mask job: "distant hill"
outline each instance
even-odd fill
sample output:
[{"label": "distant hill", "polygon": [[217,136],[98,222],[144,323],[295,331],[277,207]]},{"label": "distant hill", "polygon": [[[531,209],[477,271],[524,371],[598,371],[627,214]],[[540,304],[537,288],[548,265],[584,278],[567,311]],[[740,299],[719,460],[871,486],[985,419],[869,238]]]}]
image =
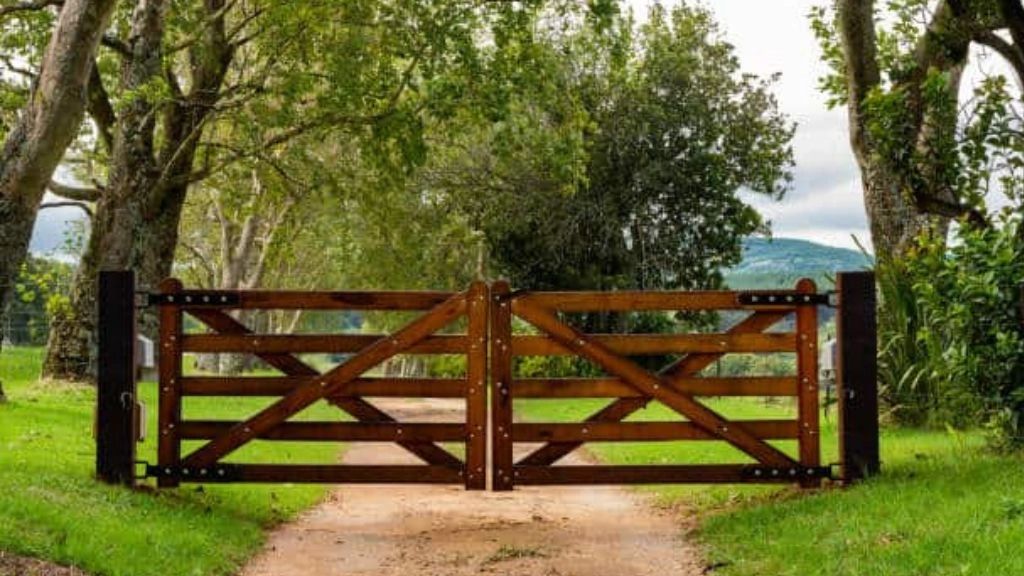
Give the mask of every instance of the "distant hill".
[{"label": "distant hill", "polygon": [[831,288],[835,272],[862,270],[873,265],[872,259],[859,251],[823,245],[808,241],[785,238],[764,239],[760,238],[748,238],[743,241],[743,258],[740,264],[724,272],[726,282],[729,287],[736,289],[791,287],[799,278],[806,277],[814,279],[822,289]]}]

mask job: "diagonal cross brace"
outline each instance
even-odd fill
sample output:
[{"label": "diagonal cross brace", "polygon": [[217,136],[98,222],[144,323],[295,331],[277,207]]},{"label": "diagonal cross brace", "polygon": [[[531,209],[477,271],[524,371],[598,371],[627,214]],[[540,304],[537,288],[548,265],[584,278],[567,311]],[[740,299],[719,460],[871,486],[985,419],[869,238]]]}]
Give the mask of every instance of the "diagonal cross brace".
[{"label": "diagonal cross brace", "polygon": [[740,425],[729,421],[717,413],[672,387],[667,380],[652,374],[635,363],[612,352],[606,347],[561,321],[550,311],[540,306],[524,301],[512,300],[513,312],[577,354],[594,362],[610,373],[647,395],[671,408],[711,434],[725,440],[762,463],[772,466],[786,466],[797,465],[794,460],[782,452],[753,435]]},{"label": "diagonal cross brace", "polygon": [[[687,355],[661,370],[659,374],[673,383],[696,374],[725,355],[721,353],[696,353]],[[620,422],[649,403],[650,398],[620,398],[588,417],[585,422]],[[549,442],[528,455],[518,462],[519,465],[550,465],[582,446],[584,442]],[[789,313],[773,312],[755,312],[728,330],[729,334],[761,332],[785,318]]]},{"label": "diagonal cross brace", "polygon": [[[360,422],[398,422],[395,418],[361,398],[355,397],[332,397],[327,400]],[[457,468],[462,466],[462,461],[434,443],[424,442],[402,441],[397,444],[429,464]],[[221,311],[209,309],[188,309],[190,314],[209,327],[222,334],[251,334],[251,330],[243,324]],[[285,353],[265,353],[254,353],[259,358],[288,376],[313,377],[321,376],[320,372],[293,355]]]},{"label": "diagonal cross brace", "polygon": [[[465,295],[461,293],[447,300],[393,334],[379,339],[342,364],[325,373],[321,377],[300,386],[245,421],[234,426],[225,434],[209,442],[185,458],[183,465],[195,467],[208,467],[231,452],[288,419],[292,415],[321,399],[342,392],[346,384],[387,359],[406,350],[414,344],[452,322],[456,318],[464,314],[466,309]],[[456,466],[462,467],[460,460]]]}]

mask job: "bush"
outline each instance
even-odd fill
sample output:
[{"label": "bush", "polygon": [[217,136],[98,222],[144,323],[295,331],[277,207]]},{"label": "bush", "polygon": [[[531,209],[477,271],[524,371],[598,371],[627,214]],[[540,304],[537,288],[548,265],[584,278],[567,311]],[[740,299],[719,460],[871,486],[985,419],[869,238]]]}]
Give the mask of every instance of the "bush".
[{"label": "bush", "polygon": [[[923,403],[915,407],[928,415],[929,419],[963,427],[984,422],[991,432],[994,445],[1006,449],[1024,448],[1024,336],[1021,325],[1020,288],[1024,273],[1024,241],[1018,218],[1004,217],[999,226],[983,229],[960,228],[951,248],[940,242],[923,241],[907,261],[907,270],[917,305],[912,323],[916,329],[912,332],[917,349],[916,370],[904,374]],[[883,351],[891,346],[906,347],[893,341],[883,343]]]}]

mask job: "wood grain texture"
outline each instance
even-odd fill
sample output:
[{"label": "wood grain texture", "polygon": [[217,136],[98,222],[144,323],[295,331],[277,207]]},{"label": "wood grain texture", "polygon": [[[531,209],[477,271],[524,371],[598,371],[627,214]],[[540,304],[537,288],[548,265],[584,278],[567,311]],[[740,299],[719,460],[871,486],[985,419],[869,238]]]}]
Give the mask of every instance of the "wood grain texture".
[{"label": "wood grain texture", "polygon": [[[512,380],[513,394],[520,398],[600,398],[605,397],[644,398],[643,393],[616,378],[521,378]],[[758,377],[710,378],[681,378],[665,384],[681,393],[696,396],[797,396],[797,379],[793,377]]]},{"label": "wood grain texture", "polygon": [[[256,439],[264,440],[313,441],[436,442],[448,442],[461,441],[466,438],[466,427],[464,423],[397,423],[339,422],[285,422],[260,434]],[[180,423],[180,438],[189,440],[210,439],[216,438],[226,433],[240,422],[222,421],[200,421],[184,421]]]},{"label": "wood grain texture", "polygon": [[[214,353],[351,353],[360,351],[384,338],[389,338],[386,334],[299,335],[229,334],[201,334],[199,335],[186,335],[183,340],[182,349],[187,352]],[[467,340],[464,336],[444,335],[425,338],[402,352],[408,354],[464,354],[466,350]]]},{"label": "wood grain texture", "polygon": [[[818,382],[818,339],[817,308],[813,306],[803,306],[797,312],[797,330],[798,334],[797,373],[799,383],[798,410],[798,418],[800,422],[799,455],[801,464],[808,467],[817,467],[820,463],[819,389]],[[807,279],[801,279],[797,285],[797,291],[814,294],[817,290],[814,281]],[[802,481],[802,486],[809,487],[820,485],[820,479]]]},{"label": "wood grain texture", "polygon": [[[180,308],[166,306],[159,309],[158,364],[158,394],[157,457],[158,465],[162,467],[175,467],[180,464],[181,452],[178,426],[181,418],[181,409],[180,394],[182,357],[181,359],[182,315]],[[159,285],[162,293],[173,293],[181,290],[182,284],[176,279],[166,279]],[[179,484],[174,478],[159,478],[158,487],[174,487]]]},{"label": "wood grain texture", "polygon": [[[408,311],[427,310],[439,305],[452,297],[455,293],[447,292],[407,291],[403,292],[367,291],[328,292],[320,291],[285,291],[248,290],[244,291],[216,291],[217,294],[228,293],[238,296],[238,304],[219,306],[210,309],[226,310],[231,309],[292,309],[335,310],[383,310]],[[199,290],[185,290],[181,292],[181,298],[194,297],[194,304],[182,302],[187,311],[203,309],[202,296],[211,292]]]},{"label": "wood grain texture", "polygon": [[[231,464],[230,468],[232,476],[231,481],[254,483],[307,483],[328,484],[332,483],[363,484],[405,483],[410,484],[462,484],[462,471],[445,466],[431,465],[317,465],[251,464]],[[182,481],[208,482],[210,478],[198,476],[199,468],[193,468],[189,477]]]},{"label": "wood grain texture", "polygon": [[512,471],[513,463],[513,452],[512,427],[513,423],[512,375],[511,364],[512,316],[509,285],[505,282],[501,281],[491,286],[491,364],[491,416],[492,460],[491,467],[492,489],[496,491],[512,490],[514,486]]},{"label": "wood grain texture", "polygon": [[[614,292],[533,292],[517,295],[517,300],[559,312],[618,311],[638,311],[661,310],[668,311],[745,309],[749,310],[768,309],[778,311],[793,311],[793,307],[765,307],[741,305],[738,300],[738,293],[731,291],[680,292],[676,291],[618,291]],[[798,294],[794,291],[772,291],[773,294]],[[757,293],[761,291],[747,291],[747,293]]]},{"label": "wood grain texture", "polygon": [[482,490],[486,488],[487,424],[487,399],[488,395],[487,378],[489,307],[489,291],[486,284],[480,281],[472,283],[466,295],[468,323],[466,352],[467,356],[467,369],[465,383],[466,417],[464,437],[466,454],[465,467],[465,488],[471,490]]},{"label": "wood grain texture", "polygon": [[[709,433],[701,427],[688,422],[595,422],[591,423],[517,423],[513,425],[513,439],[518,442],[594,442],[699,440],[722,440],[718,436]],[[793,439],[798,437],[799,427],[796,420],[746,420],[739,423],[758,439]]]},{"label": "wood grain texture", "polygon": [[[588,334],[588,338],[618,355],[655,355],[693,353],[761,353],[792,352],[796,351],[796,335],[792,333],[762,333],[742,334],[716,334],[640,335]],[[549,336],[513,336],[513,355],[521,356],[574,355],[573,350]]]},{"label": "wood grain texture", "polygon": [[[616,484],[647,484],[692,483],[704,484],[754,482],[755,480],[745,474],[746,466],[741,464],[725,464],[721,465],[625,465],[607,466],[603,465],[559,466],[515,466],[516,483],[521,485]],[[756,482],[794,483],[794,479],[784,476],[759,478]]]},{"label": "wood grain texture", "polygon": [[[465,396],[466,380],[450,378],[358,378],[349,383],[343,391],[334,396],[338,398],[355,397],[411,397],[452,398]],[[314,380],[316,376],[250,377],[203,377],[182,377],[181,395],[190,396],[260,396],[265,397],[282,396],[297,388]]]}]

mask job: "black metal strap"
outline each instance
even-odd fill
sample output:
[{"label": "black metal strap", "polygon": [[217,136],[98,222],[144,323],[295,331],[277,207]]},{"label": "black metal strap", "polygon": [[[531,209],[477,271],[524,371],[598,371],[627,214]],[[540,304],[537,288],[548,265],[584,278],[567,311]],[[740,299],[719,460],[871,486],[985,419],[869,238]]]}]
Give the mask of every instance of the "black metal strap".
[{"label": "black metal strap", "polygon": [[163,467],[144,463],[145,467],[145,475],[141,478],[174,478],[180,481],[221,482],[237,481],[239,474],[239,469],[237,465],[225,464],[219,464],[207,467],[183,467],[179,466],[169,467]]},{"label": "black metal strap", "polygon": [[782,467],[756,466],[746,466],[741,473],[741,477],[746,480],[774,480],[791,479],[795,481],[805,478],[833,478],[831,467],[827,466],[811,467],[800,466]]},{"label": "black metal strap", "polygon": [[738,302],[743,305],[772,306],[830,305],[830,295],[826,293],[800,294],[789,291],[785,292],[774,292],[758,291],[756,292],[740,292],[737,296]]},{"label": "black metal strap", "polygon": [[226,307],[237,306],[240,302],[240,297],[237,292],[217,291],[197,291],[193,290],[174,293],[147,293],[147,305],[153,306],[170,305],[193,307]]}]

